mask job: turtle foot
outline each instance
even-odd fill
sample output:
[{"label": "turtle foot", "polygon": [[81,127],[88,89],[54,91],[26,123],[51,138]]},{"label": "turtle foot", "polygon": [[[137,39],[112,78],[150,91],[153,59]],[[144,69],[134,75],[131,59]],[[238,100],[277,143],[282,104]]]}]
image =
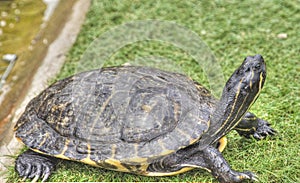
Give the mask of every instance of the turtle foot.
[{"label": "turtle foot", "polygon": [[258,125],[256,130],[253,135],[254,138],[258,140],[264,139],[265,137],[275,135],[277,132],[273,129],[271,128],[269,123],[266,121],[261,119],[257,119],[260,121],[258,121]]},{"label": "turtle foot", "polygon": [[258,181],[258,176],[253,173],[249,171],[239,172],[234,171],[232,170],[229,174],[218,177],[218,180],[222,183],[236,183],[243,182],[245,180]]},{"label": "turtle foot", "polygon": [[239,134],[247,138],[251,138],[252,135],[256,140],[261,140],[267,137],[268,136],[272,136],[276,134],[277,133],[271,126],[268,122],[260,118],[259,118],[252,113],[248,112],[240,122],[235,129],[236,129]]},{"label": "turtle foot", "polygon": [[27,179],[27,178],[32,179],[33,179],[32,182],[36,182],[37,180],[42,179],[42,182],[46,181],[54,169],[56,164],[57,164],[57,160],[54,158],[41,155],[30,150],[27,150],[17,158],[15,164],[15,168],[18,173],[22,178],[23,176],[23,181]]}]

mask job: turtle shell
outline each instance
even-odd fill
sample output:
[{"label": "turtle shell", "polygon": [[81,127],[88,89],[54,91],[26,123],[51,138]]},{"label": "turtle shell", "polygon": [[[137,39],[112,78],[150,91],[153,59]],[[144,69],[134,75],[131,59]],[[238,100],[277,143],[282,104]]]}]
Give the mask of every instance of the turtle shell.
[{"label": "turtle shell", "polygon": [[129,164],[136,164],[148,163],[152,160],[165,156],[197,142],[209,127],[209,117],[212,110],[213,100],[208,91],[184,75],[159,70],[152,68],[127,66],[129,67],[113,67],[81,73],[56,82],[32,100],[15,126],[16,137],[33,150],[49,155],[61,158],[79,161],[94,165],[108,168],[114,164],[124,163]]}]

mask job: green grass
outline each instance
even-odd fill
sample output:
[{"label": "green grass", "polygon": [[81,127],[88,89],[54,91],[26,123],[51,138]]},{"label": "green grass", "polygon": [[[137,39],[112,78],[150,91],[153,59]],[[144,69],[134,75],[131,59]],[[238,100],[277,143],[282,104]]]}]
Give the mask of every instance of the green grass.
[{"label": "green grass", "polygon": [[[69,53],[67,61],[57,79],[63,78],[74,73],[78,65],[79,60],[93,40],[100,36],[105,32],[119,25],[130,21],[154,19],[171,21],[197,33],[213,52],[222,68],[225,79],[240,65],[245,56],[259,53],[263,55],[267,64],[267,79],[263,90],[257,102],[252,106],[251,111],[270,122],[279,134],[275,137],[260,141],[242,138],[235,132],[229,133],[229,143],[223,154],[234,169],[239,170],[250,170],[258,174],[261,182],[300,182],[300,146],[299,142],[300,104],[300,33],[300,6],[299,1],[260,1],[256,0],[246,1],[184,1],[180,0],[172,1],[162,1],[158,2],[146,0],[142,1],[121,1],[99,0],[93,2],[79,36],[74,46]],[[92,167],[78,163],[64,161],[59,165],[49,181],[167,181],[217,182],[208,172],[196,170],[183,174],[171,177],[146,177],[111,171]],[[178,66],[180,70],[209,87],[207,79],[197,63],[190,55],[170,44],[154,41],[143,41],[128,45],[119,49],[104,65],[119,65],[136,59],[149,57],[154,55],[174,61],[174,68]],[[10,182],[20,181],[12,166],[8,176]],[[281,40],[277,35],[281,33],[287,33],[287,38]]]}]

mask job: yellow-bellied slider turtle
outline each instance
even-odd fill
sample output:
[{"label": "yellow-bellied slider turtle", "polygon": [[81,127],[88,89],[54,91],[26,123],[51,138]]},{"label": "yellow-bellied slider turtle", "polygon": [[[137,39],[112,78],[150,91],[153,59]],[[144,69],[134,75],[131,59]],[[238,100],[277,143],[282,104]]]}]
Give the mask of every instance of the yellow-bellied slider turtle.
[{"label": "yellow-bellied slider turtle", "polygon": [[30,148],[16,159],[16,169],[21,177],[47,180],[58,158],[82,162],[88,164],[114,170],[150,176],[161,176],[178,174],[196,168],[203,168],[208,170],[221,182],[239,182],[245,179],[256,179],[256,175],[249,171],[239,172],[232,170],[220,152],[224,148],[224,144],[219,145],[219,151],[215,146],[230,130],[235,129],[242,135],[248,137],[252,134],[257,140],[275,132],[265,121],[246,111],[257,98],[263,86],[266,75],[266,70],[263,58],[259,55],[247,57],[239,68],[234,72],[225,85],[222,96],[219,101],[213,98],[207,90],[199,84],[181,74],[167,72],[153,68],[129,66],[125,67],[113,67],[81,73],[59,81],[52,85],[32,100],[15,126],[16,138]]}]

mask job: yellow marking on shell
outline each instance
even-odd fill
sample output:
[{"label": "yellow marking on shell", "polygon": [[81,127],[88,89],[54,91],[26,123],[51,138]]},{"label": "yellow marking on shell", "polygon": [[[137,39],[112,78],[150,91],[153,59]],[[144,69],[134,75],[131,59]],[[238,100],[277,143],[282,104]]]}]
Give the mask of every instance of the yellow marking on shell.
[{"label": "yellow marking on shell", "polygon": [[113,95],[110,95],[102,105],[100,108],[100,110],[96,117],[95,116],[95,121],[94,119],[90,132],[90,134],[88,138],[89,140],[92,133],[93,135],[92,130],[95,129],[95,125],[97,124],[99,118],[102,114],[109,102],[112,98]]},{"label": "yellow marking on shell", "polygon": [[16,137],[14,138],[18,139],[16,140],[22,143],[23,144],[24,144],[22,140],[20,139],[22,138]]},{"label": "yellow marking on shell", "polygon": [[168,150],[164,152],[159,155],[164,156],[172,153],[176,151],[174,150]]},{"label": "yellow marking on shell", "polygon": [[38,149],[44,144],[49,136],[49,133],[45,133],[45,135],[43,135],[43,138],[41,142],[38,146]]},{"label": "yellow marking on shell", "polygon": [[147,165],[147,161],[148,159],[147,158],[139,157],[138,154],[139,151],[138,150],[139,145],[138,144],[134,144],[134,152],[135,150],[133,157],[133,158],[126,159],[124,162],[126,161],[129,162],[133,162],[141,164],[145,164],[146,163]]},{"label": "yellow marking on shell", "polygon": [[139,145],[138,144],[134,144],[134,150],[135,152],[134,157],[138,157],[138,147]]},{"label": "yellow marking on shell", "polygon": [[[100,166],[95,163],[97,162],[95,162],[89,158],[85,158],[80,160],[78,161],[79,160],[74,160],[80,162],[94,166],[98,167]],[[73,160],[63,154],[61,153],[62,154],[54,155],[53,155],[54,157],[67,160]],[[48,155],[50,154],[48,154],[43,152],[37,149],[31,149],[34,151],[41,154]]]},{"label": "yellow marking on shell", "polygon": [[[67,160],[71,160],[71,159],[67,157],[62,154],[58,154],[60,155],[53,155],[53,156],[58,158]],[[30,149],[38,153],[49,156],[50,155],[37,149],[32,149],[34,148]]]},{"label": "yellow marking on shell", "polygon": [[[70,160],[70,158],[65,156],[66,155],[60,154],[56,155],[53,155],[54,157],[67,160]],[[40,151],[38,152],[40,153],[42,152]],[[39,151],[35,151],[37,152]],[[44,152],[43,154],[45,154]]]},{"label": "yellow marking on shell", "polygon": [[91,152],[91,148],[90,144],[87,144],[87,157],[80,160],[80,162],[81,162],[94,166],[98,166],[96,162],[90,159]]},{"label": "yellow marking on shell", "polygon": [[164,145],[164,144],[160,138],[158,141],[158,145],[159,144],[163,151],[167,151],[168,150]]},{"label": "yellow marking on shell", "polygon": [[18,122],[14,127],[13,130],[15,132],[16,132],[20,125]]},{"label": "yellow marking on shell", "polygon": [[196,167],[185,167],[177,171],[171,172],[146,172],[143,174],[141,175],[150,176],[170,176],[175,175],[189,171],[195,168]]},{"label": "yellow marking on shell", "polygon": [[203,92],[203,91],[207,91],[206,88],[198,83],[195,84],[195,85],[198,90],[200,91],[202,96],[211,96],[211,93],[210,92],[204,93]]},{"label": "yellow marking on shell", "polygon": [[180,119],[177,118],[177,116],[180,112],[180,105],[178,103],[174,102],[174,118],[176,122]]},{"label": "yellow marking on shell", "polygon": [[80,160],[80,162],[94,166],[98,167],[96,166],[100,167],[99,166],[96,162],[92,160],[88,157],[85,158]]},{"label": "yellow marking on shell", "polygon": [[115,158],[116,150],[116,146],[117,148],[116,144],[114,144],[111,146],[111,150],[112,156],[111,154],[111,159],[114,159]]},{"label": "yellow marking on shell", "polygon": [[227,140],[226,136],[223,136],[219,141],[220,144],[218,148],[219,152],[223,152],[223,151],[225,148],[227,144]]},{"label": "yellow marking on shell", "polygon": [[134,158],[130,158],[127,160],[126,161],[130,162],[143,163],[147,162],[147,158],[143,158],[138,156],[138,149],[139,145],[138,144],[134,144],[134,149],[135,153],[133,157]]},{"label": "yellow marking on shell", "polygon": [[147,160],[147,158],[139,157],[135,157],[131,158],[125,160],[128,162],[133,162],[141,164],[147,163],[148,158]]},{"label": "yellow marking on shell", "polygon": [[68,121],[69,119],[68,118],[64,118],[62,117],[63,111],[64,111],[66,107],[69,103],[61,103],[63,104],[56,105],[51,108],[51,112],[54,113],[55,111],[59,111],[59,114],[58,119],[63,121],[61,122],[57,122],[55,128],[55,129],[59,131],[61,127],[60,125],[65,125]]},{"label": "yellow marking on shell", "polygon": [[121,162],[115,159],[107,159],[106,158],[105,163],[107,163],[116,167],[117,169],[117,171],[128,172],[129,172],[129,170],[121,164]]},{"label": "yellow marking on shell", "polygon": [[149,165],[150,164],[140,164],[142,165],[135,170],[140,174],[144,174],[146,171]]},{"label": "yellow marking on shell", "polygon": [[69,103],[61,103],[61,104],[53,106],[51,110],[51,112],[55,112],[57,110],[61,111],[60,112],[60,118],[61,116],[63,111]]},{"label": "yellow marking on shell", "polygon": [[190,144],[192,144],[199,140],[199,138],[194,139],[194,138],[191,137],[191,136],[180,129],[178,128],[175,129],[175,130],[180,133],[180,134],[184,136],[188,139],[190,139],[189,145]]},{"label": "yellow marking on shell", "polygon": [[151,112],[152,108],[151,106],[147,105],[143,105],[142,108],[142,110],[148,113]]},{"label": "yellow marking on shell", "polygon": [[199,139],[200,138],[195,138],[197,139],[191,139],[189,143],[189,144],[193,144],[197,142]]},{"label": "yellow marking on shell", "polygon": [[172,153],[173,152],[175,151],[173,150],[167,149],[164,145],[164,144],[160,138],[158,141],[158,142],[160,146],[162,149],[162,153],[159,155],[162,156],[167,155]]},{"label": "yellow marking on shell", "polygon": [[69,145],[70,141],[69,139],[66,139],[65,143],[64,148],[60,154],[54,155],[55,157],[65,159],[70,159],[64,155],[68,148],[68,143]]},{"label": "yellow marking on shell", "polygon": [[146,172],[149,165],[150,164],[139,164],[138,166],[136,165],[127,165],[127,167],[129,167],[128,171],[132,173],[138,174],[141,175],[145,174],[145,172]]},{"label": "yellow marking on shell", "polygon": [[47,153],[41,151],[37,149],[32,148],[30,149],[36,152],[42,154],[47,155],[49,154],[45,154]]},{"label": "yellow marking on shell", "polygon": [[207,128],[206,132],[208,130],[211,124],[210,118],[207,123],[208,128]]},{"label": "yellow marking on shell", "polygon": [[62,119],[63,124],[65,124],[70,120],[69,117],[68,118],[67,116]]},{"label": "yellow marking on shell", "polygon": [[191,138],[191,136],[180,129],[178,128],[176,128],[174,129],[182,135],[185,136],[189,139]]}]

